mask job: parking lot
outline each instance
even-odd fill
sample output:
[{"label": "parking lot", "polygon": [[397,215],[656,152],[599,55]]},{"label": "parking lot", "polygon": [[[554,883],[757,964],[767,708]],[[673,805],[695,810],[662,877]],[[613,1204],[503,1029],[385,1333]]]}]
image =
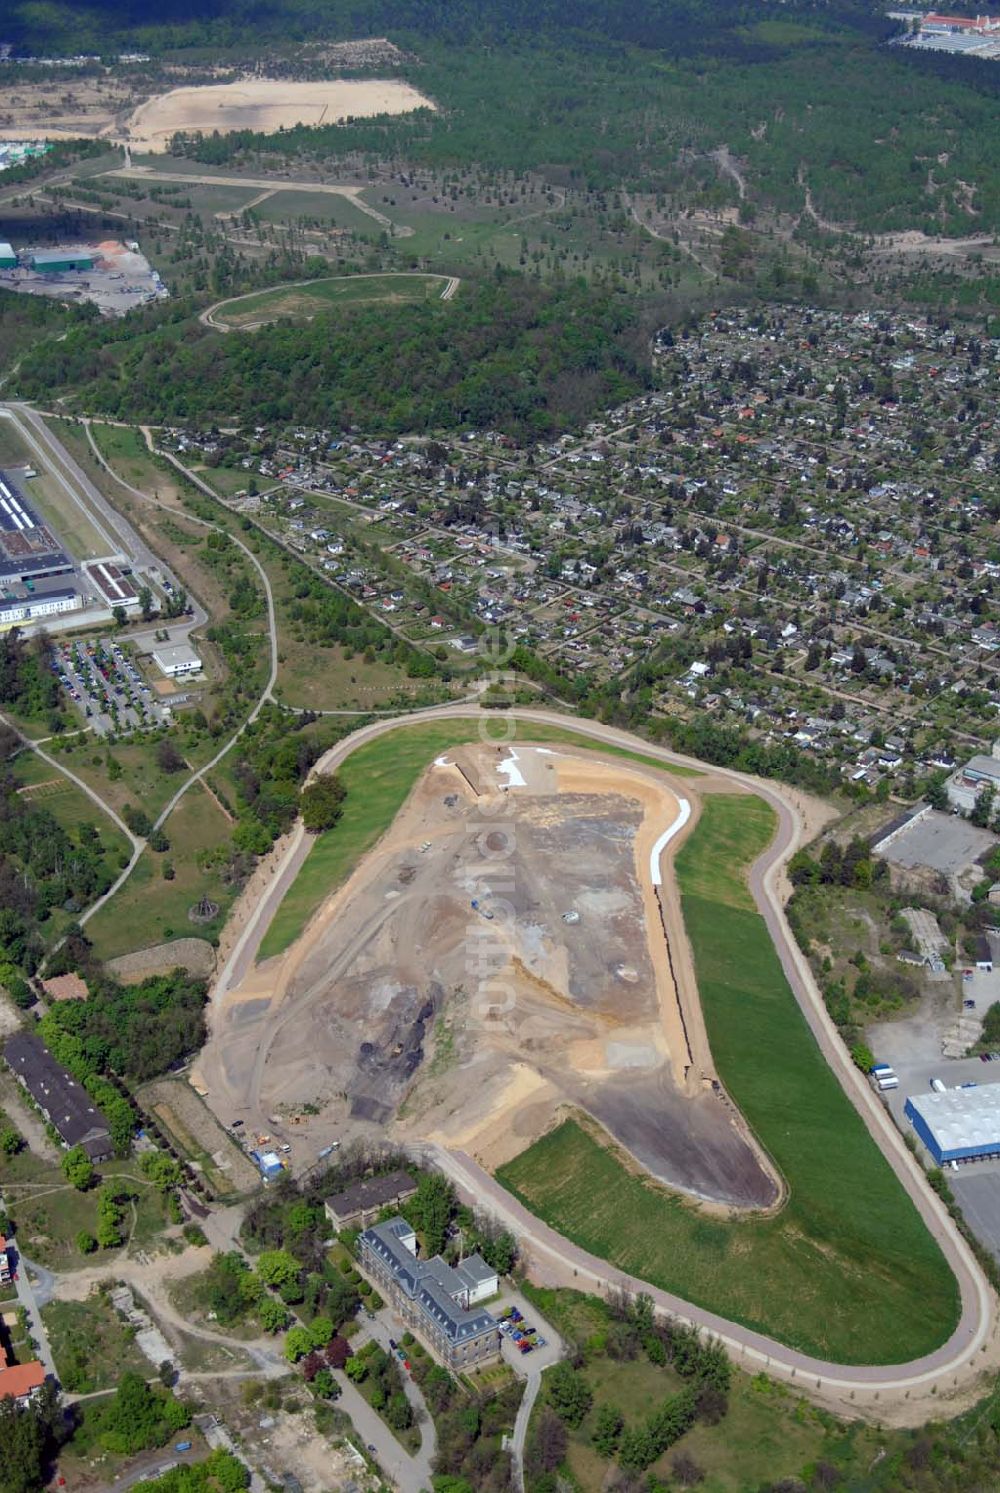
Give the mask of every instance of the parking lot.
[{"label": "parking lot", "polygon": [[121,734],[160,725],[167,719],[153,692],[132,660],[117,643],[103,639],[54,644],[52,667],[71,699],[98,735]]},{"label": "parking lot", "polygon": [[[501,1324],[501,1342],[503,1358],[519,1376],[540,1372],[558,1361],[563,1351],[561,1339],[520,1292],[509,1290],[502,1293],[498,1301],[489,1303],[488,1309]],[[522,1349],[517,1340],[518,1336],[532,1346]],[[518,1313],[518,1318],[512,1317],[511,1313]]]},{"label": "parking lot", "polygon": [[996,842],[996,836],[955,815],[933,811],[915,819],[893,836],[891,841],[881,853],[887,861],[902,867],[928,867],[946,874],[957,874],[991,849]]}]

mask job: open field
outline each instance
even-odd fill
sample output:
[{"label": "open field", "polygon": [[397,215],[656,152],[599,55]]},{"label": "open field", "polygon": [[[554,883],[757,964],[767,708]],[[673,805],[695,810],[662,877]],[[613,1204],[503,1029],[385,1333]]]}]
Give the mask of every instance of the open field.
[{"label": "open field", "polygon": [[[165,461],[158,461],[149,450],[140,431],[134,428],[94,423],[92,430],[96,444],[114,470],[134,486],[165,502],[179,501],[178,476]],[[50,421],[63,443],[68,445],[67,434],[75,436],[78,442],[74,450],[77,460],[87,459],[92,462],[92,456],[85,439],[80,442],[78,428],[64,421]],[[117,484],[110,484],[110,498],[117,507],[125,495]]]},{"label": "open field", "polygon": [[750,904],[741,873],[766,846],[774,829],[770,809],[750,796],[706,798],[700,822],[676,860],[685,923],[692,946],[705,1021],[720,1077],[786,1180],[791,1195],[778,1216],[729,1223],[711,1218],[626,1169],[618,1158],[577,1125],[567,1121],[496,1174],[544,1220],[604,1259],[662,1287],[811,1354],[846,1363],[895,1363],[931,1351],[945,1340],[957,1320],[957,1289],[940,1253],[819,1052],[784,977],[763,920]]},{"label": "open field", "polygon": [[441,298],[450,283],[447,277],[418,274],[386,274],[332,277],[265,290],[222,302],[207,314],[209,324],[221,330],[250,330],[267,324],[279,318],[310,319],[319,312],[336,305],[363,305],[377,302],[392,305]]},{"label": "open field", "polygon": [[[211,939],[220,931],[235,891],[224,883],[217,868],[211,862],[211,853],[228,843],[230,825],[214,800],[203,788],[195,788],[183,798],[164,826],[171,847],[161,854],[145,849],[128,881],[88,924],[87,932],[100,958],[109,959],[176,938],[199,937]],[[208,924],[195,924],[187,914],[204,897],[219,905],[219,914]],[[174,867],[173,879],[165,879],[164,866]]]},{"label": "open field", "polygon": [[[279,609],[279,681],[274,694],[283,703],[296,709],[334,710],[345,709],[363,711],[389,708],[390,703],[428,697],[428,681],[408,678],[403,668],[377,658],[371,664],[358,655],[348,658],[340,645],[327,646],[294,638],[289,632]],[[448,691],[441,689],[440,697],[445,698]]]},{"label": "open field", "polygon": [[147,1377],[151,1366],[134,1341],[132,1331],[103,1293],[96,1291],[85,1301],[52,1301],[41,1310],[63,1389],[76,1393],[90,1393],[114,1389],[122,1373],[131,1370]]},{"label": "open field", "polygon": [[129,848],[126,839],[109,818],[67,779],[34,753],[25,751],[18,754],[12,766],[13,776],[31,802],[44,807],[66,830],[74,830],[83,824],[94,825],[110,855],[128,858]]},{"label": "open field", "polygon": [[254,217],[265,223],[278,224],[294,221],[304,224],[341,229],[374,239],[381,231],[378,222],[349,196],[311,191],[306,183],[300,187],[279,182],[273,191],[265,196],[262,191],[253,193],[256,200],[252,209]]},{"label": "open field", "polygon": [[[822,1459],[861,1481],[846,1484],[859,1492],[872,1486],[862,1479],[885,1443],[885,1431],[858,1421],[849,1426],[817,1409],[766,1376],[737,1372],[732,1376],[726,1416],[717,1426],[700,1421],[649,1470],[654,1478],[668,1484],[674,1459],[681,1452],[703,1470],[702,1493],[741,1493],[787,1479],[808,1478],[806,1470]],[[608,1481],[609,1461],[598,1454],[591,1439],[600,1412],[605,1405],[619,1408],[628,1427],[636,1426],[683,1383],[671,1366],[654,1366],[640,1349],[637,1359],[621,1361],[607,1353],[608,1309],[603,1300],[569,1290],[541,1290],[527,1285],[524,1293],[560,1332],[584,1349],[583,1375],[593,1395],[593,1405],[578,1428],[570,1428],[566,1463],[580,1493],[603,1493]],[[532,1414],[536,1425],[541,1399]]]},{"label": "open field", "polygon": [[[42,1161],[35,1153],[24,1148],[17,1157],[6,1159],[0,1170],[8,1209],[15,1222],[18,1238],[26,1256],[38,1264],[57,1271],[82,1268],[84,1261],[75,1241],[81,1230],[97,1235],[97,1186],[83,1193],[68,1185],[59,1166]],[[122,1195],[131,1195],[134,1200],[125,1207],[122,1227],[124,1236],[141,1246],[161,1230],[165,1219],[161,1197],[139,1174],[134,1158],[104,1162],[97,1168],[101,1183],[111,1185]],[[114,1259],[115,1251],[105,1251],[104,1259]]]},{"label": "open field", "polygon": [[247,129],[269,134],[298,124],[312,126],[380,115],[396,115],[435,105],[408,84],[398,80],[353,80],[335,79],[324,82],[303,82],[249,77],[238,82],[174,89],[137,107],[126,123],[124,135],[136,148],[152,151],[165,150],[174,133],[226,133]]}]

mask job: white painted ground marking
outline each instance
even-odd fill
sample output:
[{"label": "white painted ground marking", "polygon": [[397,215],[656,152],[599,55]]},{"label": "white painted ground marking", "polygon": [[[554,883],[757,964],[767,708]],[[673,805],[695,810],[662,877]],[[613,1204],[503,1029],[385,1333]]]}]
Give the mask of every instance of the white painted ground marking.
[{"label": "white painted ground marking", "polygon": [[508,779],[507,787],[527,786],[526,781],[517,765],[519,760],[517,752],[512,749],[509,757],[498,765],[498,774]]},{"label": "white painted ground marking", "polygon": [[665,848],[687,823],[691,814],[691,806],[689,801],[678,795],[678,814],[674,821],[658,838],[650,852],[650,872],[652,884],[657,887],[663,885],[660,869],[660,857]]}]

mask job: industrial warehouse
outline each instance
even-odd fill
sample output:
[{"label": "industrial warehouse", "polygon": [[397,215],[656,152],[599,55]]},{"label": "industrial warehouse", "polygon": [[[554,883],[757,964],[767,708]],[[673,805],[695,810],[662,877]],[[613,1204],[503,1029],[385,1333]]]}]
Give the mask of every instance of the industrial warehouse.
[{"label": "industrial warehouse", "polygon": [[0,630],[79,609],[84,606],[84,600],[73,583],[76,566],[52,531],[41,519],[18,487],[11,472],[0,472]]},{"label": "industrial warehouse", "polygon": [[1000,1157],[1000,1084],[973,1085],[908,1097],[903,1110],[918,1136],[938,1165],[979,1159]]},{"label": "industrial warehouse", "polygon": [[159,275],[142,253],[137,243],[107,240],[96,244],[68,244],[55,247],[16,247],[8,242],[0,242],[0,288],[24,294],[42,295],[58,299],[67,304],[89,301],[97,305],[103,315],[121,316],[135,306],[165,298],[169,293]]},{"label": "industrial warehouse", "polygon": [[[15,627],[35,631],[40,624],[48,630],[105,622],[119,608],[127,615],[140,606],[139,588],[129,556],[120,552],[82,562],[73,555],[39,507],[25,493],[25,483],[36,479],[35,469],[26,467],[15,472],[9,469],[0,470],[0,634]],[[189,647],[185,650],[178,645],[173,651],[189,654],[200,670],[201,662]],[[194,664],[176,672],[191,672]]]}]

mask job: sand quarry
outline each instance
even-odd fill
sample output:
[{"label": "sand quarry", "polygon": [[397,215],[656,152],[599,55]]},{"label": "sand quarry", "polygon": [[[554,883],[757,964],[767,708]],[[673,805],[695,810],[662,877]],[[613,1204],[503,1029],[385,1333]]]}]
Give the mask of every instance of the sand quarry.
[{"label": "sand quarry", "polygon": [[269,134],[298,124],[312,126],[380,115],[395,115],[435,106],[406,82],[395,80],[333,80],[325,82],[296,82],[249,78],[238,82],[175,89],[138,106],[127,122],[125,135],[133,149],[154,152],[164,150],[175,133],[226,134],[246,129]]},{"label": "sand quarry", "polygon": [[52,87],[22,88],[0,114],[0,138],[64,139],[69,138],[100,138],[129,146],[137,152],[164,152],[173,134],[226,134],[245,129],[269,134],[296,125],[315,126],[380,115],[397,115],[436,105],[402,80],[367,80],[335,79],[319,82],[299,82],[252,77],[235,81],[180,87],[136,103],[124,80],[75,83],[69,95],[62,83],[58,95]]},{"label": "sand quarry", "polygon": [[267,1129],[267,1115],[296,1113],[307,1102],[321,1109],[299,1132],[308,1144],[374,1134],[433,1141],[468,1151],[490,1168],[517,1153],[570,1110],[584,1110],[645,1168],[667,1184],[724,1208],[765,1208],[775,1203],[781,1190],[715,1078],[669,863],[685,828],[660,857],[663,887],[654,886],[650,853],[666,828],[697,822],[698,794],[718,787],[710,777],[672,787],[662,772],[520,743],[516,748],[467,745],[440,758],[423,774],[393,825],[286,954],[256,967],[217,1009],[195,1079],[220,1117]]}]

